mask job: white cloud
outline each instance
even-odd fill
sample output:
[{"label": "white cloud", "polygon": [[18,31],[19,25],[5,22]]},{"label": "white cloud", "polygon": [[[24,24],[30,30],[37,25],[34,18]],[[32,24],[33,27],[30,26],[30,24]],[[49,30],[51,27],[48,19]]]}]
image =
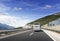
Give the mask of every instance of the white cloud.
[{"label": "white cloud", "polygon": [[[24,26],[25,24],[29,22],[29,20],[24,17],[25,18],[13,16],[8,15],[10,14],[7,12],[11,10],[11,8],[4,5],[5,4],[0,3],[0,23],[6,24],[16,27],[20,26]],[[13,8],[15,11],[22,10],[22,8],[18,8],[17,7]]]},{"label": "white cloud", "polygon": [[11,8],[4,5],[5,4],[0,3],[0,16],[1,14],[4,15],[8,15],[8,12]]},{"label": "white cloud", "polygon": [[10,7],[5,6],[4,4],[0,4],[0,12],[5,12],[10,10]]},{"label": "white cloud", "polygon": [[0,18],[0,23],[2,23],[10,25],[16,27],[20,26],[24,26],[25,24],[29,22],[29,20],[21,18],[21,17],[10,16],[8,15],[2,15],[1,13]]},{"label": "white cloud", "polygon": [[9,13],[5,12],[0,12],[0,15],[9,15]]},{"label": "white cloud", "polygon": [[45,5],[45,6],[41,8],[45,9],[49,9],[53,7],[50,5]]},{"label": "white cloud", "polygon": [[13,10],[16,11],[22,10],[22,8],[14,7]]},{"label": "white cloud", "polygon": [[37,8],[31,9],[34,10],[38,10],[49,9],[53,7],[54,6],[48,5],[44,5],[46,6],[38,6]]}]

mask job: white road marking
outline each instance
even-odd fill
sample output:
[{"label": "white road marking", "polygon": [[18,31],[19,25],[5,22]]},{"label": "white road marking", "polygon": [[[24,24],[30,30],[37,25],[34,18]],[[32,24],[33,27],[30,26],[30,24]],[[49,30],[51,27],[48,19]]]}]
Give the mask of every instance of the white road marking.
[{"label": "white road marking", "polygon": [[14,34],[5,36],[1,37],[0,38],[1,39],[9,37],[20,34],[30,31],[32,30],[26,30],[28,31],[24,31]]},{"label": "white road marking", "polygon": [[30,36],[33,35],[33,32],[29,34]]},{"label": "white road marking", "polygon": [[43,30],[49,37],[55,41],[56,41],[47,31]]}]

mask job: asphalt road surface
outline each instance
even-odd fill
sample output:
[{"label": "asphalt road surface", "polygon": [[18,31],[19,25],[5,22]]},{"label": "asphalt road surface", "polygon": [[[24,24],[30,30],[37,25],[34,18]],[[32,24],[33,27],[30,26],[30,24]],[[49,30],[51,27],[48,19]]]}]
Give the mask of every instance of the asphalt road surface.
[{"label": "asphalt road surface", "polygon": [[1,39],[0,40],[1,41],[53,41],[44,31],[36,32],[35,32],[31,30],[32,31],[30,31],[20,34],[13,36]]}]

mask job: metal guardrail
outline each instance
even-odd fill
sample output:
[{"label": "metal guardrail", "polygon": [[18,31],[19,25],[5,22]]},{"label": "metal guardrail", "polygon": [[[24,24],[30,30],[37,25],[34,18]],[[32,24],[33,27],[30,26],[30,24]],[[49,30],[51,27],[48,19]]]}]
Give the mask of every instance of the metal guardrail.
[{"label": "metal guardrail", "polygon": [[16,33],[22,31],[29,30],[31,29],[16,29],[14,30],[0,30],[0,36],[1,34],[5,34],[8,35],[6,34]]},{"label": "metal guardrail", "polygon": [[16,31],[7,30],[5,31],[0,31],[0,35],[3,34],[9,34],[13,32],[14,32]]},{"label": "metal guardrail", "polygon": [[0,30],[0,36],[1,34],[5,34],[8,35],[6,34],[16,33],[20,31],[21,30]]}]

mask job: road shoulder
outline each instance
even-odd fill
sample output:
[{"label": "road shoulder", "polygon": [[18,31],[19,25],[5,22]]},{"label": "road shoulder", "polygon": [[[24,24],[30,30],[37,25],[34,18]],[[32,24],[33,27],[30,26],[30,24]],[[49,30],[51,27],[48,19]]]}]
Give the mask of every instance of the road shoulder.
[{"label": "road shoulder", "polygon": [[55,32],[43,29],[43,31],[55,41],[60,41],[60,34]]}]

